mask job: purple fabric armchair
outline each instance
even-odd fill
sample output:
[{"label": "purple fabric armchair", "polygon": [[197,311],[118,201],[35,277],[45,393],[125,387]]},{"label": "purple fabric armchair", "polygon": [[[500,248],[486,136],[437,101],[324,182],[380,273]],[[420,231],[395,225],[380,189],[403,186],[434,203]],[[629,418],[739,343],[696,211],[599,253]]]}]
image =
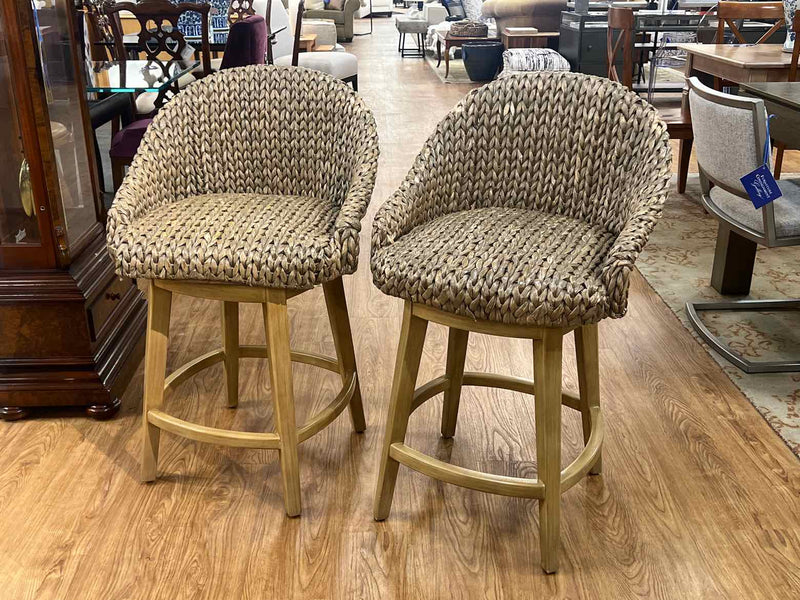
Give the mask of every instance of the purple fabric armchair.
[{"label": "purple fabric armchair", "polygon": [[267,47],[267,27],[264,17],[257,15],[252,15],[236,22],[231,25],[220,69],[224,69],[251,65],[264,64]]}]

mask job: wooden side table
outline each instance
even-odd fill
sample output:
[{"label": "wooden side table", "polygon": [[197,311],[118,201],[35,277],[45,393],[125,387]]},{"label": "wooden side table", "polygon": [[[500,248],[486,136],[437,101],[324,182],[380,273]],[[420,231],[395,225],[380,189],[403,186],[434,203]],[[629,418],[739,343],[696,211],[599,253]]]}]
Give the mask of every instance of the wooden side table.
[{"label": "wooden side table", "polygon": [[461,47],[464,42],[471,41],[486,41],[499,40],[495,37],[453,36],[448,32],[444,34],[437,32],[437,68],[440,66],[442,57],[442,44],[444,44],[444,52],[446,69],[445,78],[449,76],[449,58],[450,54],[449,50],[454,47]]},{"label": "wooden side table", "polygon": [[301,34],[299,42],[299,50],[307,52],[313,51],[317,38],[317,34]]},{"label": "wooden side table", "polygon": [[517,48],[547,48],[550,39],[559,37],[559,31],[548,31],[542,32],[533,27],[511,27],[509,28],[504,28],[501,34],[501,39],[506,49]]}]

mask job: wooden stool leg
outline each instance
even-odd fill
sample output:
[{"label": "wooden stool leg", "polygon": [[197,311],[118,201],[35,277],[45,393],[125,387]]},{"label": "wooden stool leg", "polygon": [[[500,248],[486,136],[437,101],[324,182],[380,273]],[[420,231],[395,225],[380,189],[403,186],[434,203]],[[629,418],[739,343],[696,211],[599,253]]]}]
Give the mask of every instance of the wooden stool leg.
[{"label": "wooden stool leg", "polygon": [[557,570],[558,564],[561,481],[561,393],[562,361],[562,334],[556,330],[546,330],[542,340],[534,340],[534,376],[537,447],[538,479],[545,485],[544,498],[539,501],[541,565],[545,572],[552,573]]},{"label": "wooden stool leg", "polygon": [[148,410],[153,409],[160,409],[163,404],[167,351],[172,293],[156,286],[152,281],[148,281],[148,313],[145,360],[143,410],[143,443],[141,469],[141,481],[152,481],[156,479],[160,434],[160,429],[148,422]]},{"label": "wooden stool leg", "polygon": [[351,419],[355,432],[362,432],[366,430],[366,425],[360,388],[360,383],[357,377],[357,370],[351,329],[342,279],[339,278],[333,281],[323,284],[324,294],[339,365],[339,369],[343,383],[347,381],[351,375],[356,375],[356,385],[354,394],[349,404]]},{"label": "wooden stool leg", "polygon": [[390,445],[397,442],[403,442],[405,438],[428,321],[412,315],[412,304],[406,300],[404,310],[403,321],[393,379],[389,413],[387,419],[386,429],[379,467],[379,474],[374,505],[374,519],[381,520],[386,519],[390,511],[399,466],[398,462],[389,456]]},{"label": "wooden stool leg", "polygon": [[224,364],[226,380],[227,406],[232,408],[238,405],[239,359],[239,319],[238,302],[223,302],[222,314]]},{"label": "wooden stool leg", "polygon": [[451,327],[449,328],[446,370],[446,375],[448,379],[448,385],[444,393],[444,400],[441,429],[442,437],[449,438],[454,436],[456,428],[465,362],[469,332]]},{"label": "wooden stool leg", "polygon": [[[590,409],[600,405],[599,379],[598,330],[597,324],[582,326],[574,331],[580,395],[582,403],[581,409],[584,443],[588,442],[591,432],[591,426]],[[602,473],[602,456],[600,453],[594,465],[590,470],[589,474],[596,475]]]},{"label": "wooden stool leg", "polygon": [[262,305],[265,323],[274,408],[274,418],[280,441],[280,456],[285,508],[288,516],[298,516],[301,511],[300,485],[297,446],[297,432],[296,428],[289,329],[285,291],[269,289],[267,293],[267,302]]}]

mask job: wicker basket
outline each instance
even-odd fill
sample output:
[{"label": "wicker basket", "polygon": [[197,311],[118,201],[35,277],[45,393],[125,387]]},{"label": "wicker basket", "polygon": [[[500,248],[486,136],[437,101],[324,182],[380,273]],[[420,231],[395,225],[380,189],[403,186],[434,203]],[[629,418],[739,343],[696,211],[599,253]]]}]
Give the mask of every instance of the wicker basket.
[{"label": "wicker basket", "polygon": [[460,37],[487,37],[488,33],[488,26],[485,24],[478,21],[468,20],[462,20],[460,21],[453,22],[449,32],[451,36]]}]

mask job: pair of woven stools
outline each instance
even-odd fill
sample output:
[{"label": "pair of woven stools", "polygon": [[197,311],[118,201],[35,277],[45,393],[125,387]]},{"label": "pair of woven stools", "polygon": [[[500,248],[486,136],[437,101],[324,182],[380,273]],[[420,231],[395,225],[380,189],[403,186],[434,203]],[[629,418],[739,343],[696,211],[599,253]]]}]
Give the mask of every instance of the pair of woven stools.
[{"label": "pair of woven stools", "polygon": [[[660,213],[670,181],[670,147],[666,129],[653,108],[620,85],[596,77],[567,73],[532,73],[505,79],[473,91],[437,126],[399,190],[378,209],[372,228],[371,266],[375,284],[386,294],[403,298],[405,305],[373,515],[380,520],[388,516],[400,463],[437,479],[485,492],[539,499],[542,567],[549,573],[557,569],[561,493],[600,468],[603,425],[599,402],[597,321],[626,313],[629,273]],[[148,281],[149,303],[145,366],[142,479],[155,480],[160,430],[208,443],[279,450],[286,512],[297,516],[301,509],[297,445],[323,429],[348,405],[356,432],[366,429],[342,277],[357,270],[360,230],[376,177],[379,150],[374,118],[360,97],[335,78],[302,68],[254,66],[220,72],[186,88],[157,114],[108,215],[108,247],[120,275]],[[492,386],[534,394],[538,478],[524,479],[481,473],[442,462],[403,444],[410,413],[431,397],[444,393],[442,436],[454,436],[461,388],[466,385]],[[176,418],[163,410],[164,392],[218,361],[224,363],[229,407],[237,404],[239,358],[268,357],[271,378],[275,433],[238,432],[199,425]],[[222,301],[223,345],[166,376],[166,351],[173,293]],[[532,339],[535,381],[463,371],[469,332]],[[290,350],[287,299],[322,284],[337,354],[336,359]],[[297,361],[339,372],[344,386],[331,403],[299,428],[295,422],[291,361]],[[445,375],[415,388],[427,323],[432,321],[450,327]],[[561,469],[561,404],[581,412],[586,448],[572,464]],[[262,304],[267,346],[239,345],[239,302]],[[562,337],[571,330],[575,334],[580,395],[562,393]]]}]

